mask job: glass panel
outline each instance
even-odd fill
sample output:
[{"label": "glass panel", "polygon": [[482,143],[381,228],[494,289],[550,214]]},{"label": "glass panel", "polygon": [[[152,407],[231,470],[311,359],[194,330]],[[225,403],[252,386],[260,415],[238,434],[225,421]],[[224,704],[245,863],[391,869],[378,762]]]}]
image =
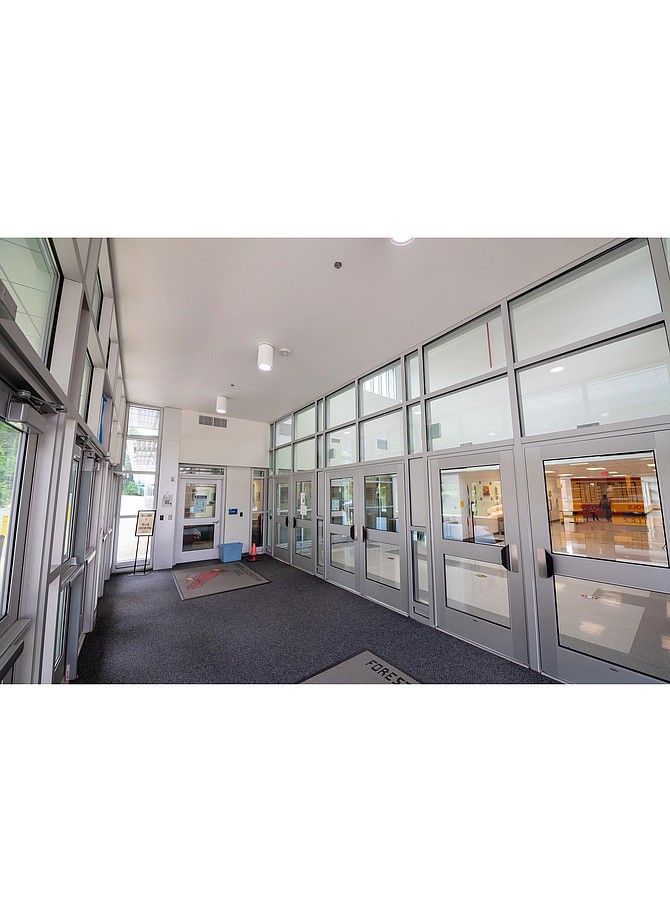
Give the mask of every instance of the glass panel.
[{"label": "glass panel", "polygon": [[69,559],[72,554],[72,541],[74,530],[74,518],[76,511],[76,505],[77,489],[79,469],[79,458],[75,457],[72,462],[71,473],[69,485],[67,504],[65,530],[63,549],[63,559]]},{"label": "glass panel", "polygon": [[396,546],[372,540],[366,540],[365,545],[366,579],[400,590],[400,548]]},{"label": "glass panel", "polygon": [[277,449],[274,453],[274,457],[275,473],[291,473],[291,456],[292,450],[290,445]]},{"label": "glass panel", "polygon": [[291,442],[292,440],[292,417],[290,416],[285,419],[275,424],[275,448]]},{"label": "glass panel", "polygon": [[377,372],[362,379],[359,384],[360,415],[364,416],[390,408],[402,401],[401,380],[401,364],[400,360]]},{"label": "glass panel", "polygon": [[67,586],[60,590],[58,604],[55,644],[53,666],[55,669],[61,659],[64,651],[68,601],[69,591]]},{"label": "glass panel", "polygon": [[366,528],[379,531],[397,532],[399,510],[397,474],[392,474],[365,476],[365,524]]},{"label": "glass panel", "polygon": [[0,277],[13,299],[17,309],[16,322],[38,355],[45,361],[50,342],[56,296],[59,278],[52,256],[46,243],[39,239],[31,238],[1,238],[0,243]]},{"label": "glass panel", "polygon": [[128,435],[153,436],[158,436],[160,427],[160,410],[153,409],[137,406],[130,406],[128,420]]},{"label": "glass panel", "polygon": [[415,602],[425,604],[430,604],[430,594],[428,574],[427,543],[427,539],[426,532],[413,530],[411,533],[412,543],[413,598]]},{"label": "glass panel", "polygon": [[518,377],[524,434],[529,435],[625,421],[667,414],[670,407],[670,355],[665,331],[660,327],[627,338],[535,366],[519,372]]},{"label": "glass panel", "polygon": [[355,437],[356,431],[355,425],[349,428],[338,430],[327,435],[327,445],[328,449],[327,466],[337,466],[356,462],[356,452]]},{"label": "glass panel", "polygon": [[206,518],[214,518],[216,513],[217,483],[211,483],[205,484],[186,482],[185,487],[184,512],[183,515],[184,520]]},{"label": "glass panel", "polygon": [[420,368],[418,352],[415,352],[405,358],[406,378],[406,399],[410,400],[419,398],[421,393],[420,386]]},{"label": "glass panel", "polygon": [[289,482],[281,482],[275,484],[275,499],[276,503],[275,510],[275,514],[278,519],[280,517],[284,518],[289,515]]},{"label": "glass panel", "polygon": [[352,384],[337,393],[326,398],[326,427],[330,428],[350,421],[356,418],[356,407],[355,386]]},{"label": "glass panel", "polygon": [[511,317],[517,360],[531,357],[638,320],[659,313],[661,308],[648,246],[644,241],[638,243],[595,263],[577,270],[511,302]]},{"label": "glass panel", "polygon": [[427,403],[429,451],[434,451],[454,447],[504,440],[512,438],[512,425],[509,392],[507,378],[503,377],[431,400]]},{"label": "glass panel", "polygon": [[407,407],[408,441],[408,454],[420,453],[423,449],[423,440],[422,436],[423,432],[422,424],[421,409],[420,403]]},{"label": "glass panel", "polygon": [[324,562],[324,522],[320,518],[317,522],[317,566],[323,566]]},{"label": "glass panel", "polygon": [[158,441],[153,439],[133,438],[128,437],[126,441],[126,447],[123,468],[125,470],[150,471],[155,471],[157,467],[157,463]]},{"label": "glass panel", "polygon": [[315,433],[315,407],[312,405],[295,414],[295,419],[294,432],[293,436],[295,440],[307,437]]},{"label": "glass panel", "polygon": [[120,514],[124,516],[135,516],[138,510],[155,508],[155,474],[124,474],[123,479]]},{"label": "glass panel", "polygon": [[85,356],[85,360],[80,399],[79,410],[80,416],[85,420],[87,420],[89,405],[93,368],[93,363],[87,350]]},{"label": "glass panel", "polygon": [[[252,483],[252,544],[255,543],[258,549],[264,545],[264,529],[263,514],[264,502],[265,478],[260,476],[254,476]],[[256,473],[261,471],[253,471]]]},{"label": "glass panel", "polygon": [[320,398],[317,402],[317,430],[322,432],[323,428],[323,400]]},{"label": "glass panel", "polygon": [[96,277],[92,304],[91,307],[91,312],[96,328],[99,328],[102,304],[102,289],[99,274]]},{"label": "glass panel", "polygon": [[297,555],[312,559],[312,536],[311,528],[305,528],[298,526],[295,529],[295,551]]},{"label": "glass panel", "polygon": [[333,567],[349,573],[355,573],[355,543],[348,535],[330,533],[330,565]]},{"label": "glass panel", "polygon": [[209,550],[214,548],[214,534],[215,526],[212,522],[211,524],[200,524],[197,526],[184,526],[182,537],[182,552],[194,552],[204,550]]},{"label": "glass panel", "polygon": [[559,644],[563,647],[670,682],[670,595],[646,590],[642,590],[562,576],[554,576],[557,609]]},{"label": "glass panel", "polygon": [[445,336],[424,348],[426,387],[428,393],[447,388],[504,366],[506,362],[505,357],[501,313],[499,308]]},{"label": "glass panel", "polygon": [[324,441],[323,442],[324,437],[321,433],[317,437],[317,468],[324,468],[324,451],[323,447]]},{"label": "glass panel", "polygon": [[446,606],[510,629],[509,601],[508,597],[507,572],[502,565],[488,562],[474,561],[444,555]]},{"label": "glass panel", "polygon": [[440,470],[442,525],[442,535],[444,539],[480,543],[505,543],[500,467],[494,464],[493,466]]},{"label": "glass panel", "polygon": [[281,521],[275,521],[275,548],[282,549],[288,551],[289,547],[288,541],[289,539],[289,530],[285,523],[283,517]]},{"label": "glass panel", "polygon": [[295,487],[295,518],[304,519],[310,520],[312,517],[312,480],[297,481]]},{"label": "glass panel", "polygon": [[311,470],[315,469],[315,439],[311,438],[306,441],[298,443],[294,445],[294,471]]},{"label": "glass panel", "polygon": [[600,559],[668,567],[667,543],[653,451],[648,453],[598,456],[548,461],[544,463],[548,515],[550,523],[551,544],[553,552]]},{"label": "glass panel", "polygon": [[[120,564],[134,561],[137,548],[138,548],[138,539],[135,535],[136,523],[136,517],[125,517],[119,519],[119,525],[117,555],[116,561]],[[145,548],[144,539],[141,539],[139,554],[140,553],[143,561]]]},{"label": "glass panel", "polygon": [[354,503],[353,478],[345,477],[346,478],[331,479],[330,484],[330,517],[331,523],[352,526],[354,519]]},{"label": "glass panel", "polygon": [[0,619],[6,615],[6,601],[9,589],[11,552],[17,509],[20,496],[21,474],[25,440],[22,433],[0,420]]},{"label": "glass panel", "polygon": [[360,423],[361,453],[361,460],[377,460],[404,455],[404,440],[402,416],[402,410],[398,411]]}]

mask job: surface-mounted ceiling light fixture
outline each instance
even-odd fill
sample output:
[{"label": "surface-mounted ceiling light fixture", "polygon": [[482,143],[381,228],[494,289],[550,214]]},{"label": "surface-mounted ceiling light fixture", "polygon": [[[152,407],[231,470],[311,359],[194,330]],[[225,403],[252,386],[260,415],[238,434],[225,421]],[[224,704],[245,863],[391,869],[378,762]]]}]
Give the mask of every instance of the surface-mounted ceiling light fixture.
[{"label": "surface-mounted ceiling light fixture", "polygon": [[268,371],[272,370],[273,362],[273,347],[267,343],[261,343],[258,347],[258,368],[264,371]]},{"label": "surface-mounted ceiling light fixture", "polygon": [[415,238],[414,236],[393,236],[389,238],[392,243],[397,246],[403,246],[408,244],[412,242]]},{"label": "surface-mounted ceiling light fixture", "polygon": [[218,396],[216,402],[216,411],[219,413],[226,413],[227,411],[228,398],[224,396]]},{"label": "surface-mounted ceiling light fixture", "polygon": [[564,370],[564,366],[556,366],[550,369],[550,373],[556,373],[560,372]]}]

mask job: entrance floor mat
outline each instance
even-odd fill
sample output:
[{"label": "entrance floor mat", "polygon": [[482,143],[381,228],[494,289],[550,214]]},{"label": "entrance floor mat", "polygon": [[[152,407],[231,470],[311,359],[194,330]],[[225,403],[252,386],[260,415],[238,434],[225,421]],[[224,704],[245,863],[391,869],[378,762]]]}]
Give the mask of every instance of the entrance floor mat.
[{"label": "entrance floor mat", "polygon": [[402,684],[421,683],[370,651],[366,650],[305,680],[299,683],[344,684]]},{"label": "entrance floor mat", "polygon": [[200,565],[171,571],[182,600],[187,600],[198,597],[259,585],[270,581],[240,562],[226,563],[211,561]]}]

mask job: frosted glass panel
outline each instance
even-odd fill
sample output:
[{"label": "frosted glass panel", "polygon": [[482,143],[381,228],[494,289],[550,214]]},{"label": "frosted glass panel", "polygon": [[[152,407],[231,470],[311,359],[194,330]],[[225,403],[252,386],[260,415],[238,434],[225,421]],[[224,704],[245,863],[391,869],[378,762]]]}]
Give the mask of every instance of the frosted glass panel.
[{"label": "frosted glass panel", "polygon": [[504,366],[505,358],[501,314],[499,308],[424,348],[424,353],[427,393],[444,389]]},{"label": "frosted glass panel", "polygon": [[524,434],[529,435],[652,417],[670,413],[670,355],[665,331],[661,327],[649,331],[532,367],[518,373],[518,378]]},{"label": "frosted glass panel", "polygon": [[422,423],[421,408],[420,403],[407,408],[408,438],[408,454],[419,453],[423,450]]},{"label": "frosted glass panel", "polygon": [[459,446],[483,443],[513,438],[508,383],[505,377],[431,400],[427,403],[429,444],[430,451]]},{"label": "frosted glass panel", "polygon": [[287,417],[287,418],[275,424],[275,448],[289,443],[292,439],[292,417]]},{"label": "frosted glass panel", "polygon": [[517,361],[530,357],[659,313],[661,308],[649,250],[647,243],[636,243],[633,248],[626,248],[587,268],[582,268],[511,302],[511,316]]},{"label": "frosted glass panel", "polygon": [[420,395],[420,367],[418,353],[417,351],[406,357],[406,388],[408,400],[418,399]]},{"label": "frosted glass panel", "polygon": [[294,445],[294,470],[297,471],[314,469],[315,461],[315,439],[311,438],[306,441],[298,443]]},{"label": "frosted glass panel", "polygon": [[275,473],[291,473],[291,446],[286,446],[276,450],[274,459],[275,463]]},{"label": "frosted glass panel", "polygon": [[399,456],[404,454],[404,444],[402,418],[402,410],[397,411],[360,424],[361,438],[361,461],[373,460]]},{"label": "frosted glass panel", "polygon": [[356,397],[354,383],[348,387],[326,398],[326,427],[328,428],[348,422],[356,418]]},{"label": "frosted glass panel", "polygon": [[347,428],[342,429],[329,433],[327,437],[327,466],[335,466],[352,463],[356,463],[356,429],[355,424]]},{"label": "frosted glass panel", "polygon": [[297,440],[307,437],[315,433],[315,407],[313,405],[295,413],[295,421],[293,438]]},{"label": "frosted glass panel", "polygon": [[359,385],[360,407],[360,414],[363,416],[382,411],[398,404],[402,400],[400,360],[399,361],[361,380]]}]

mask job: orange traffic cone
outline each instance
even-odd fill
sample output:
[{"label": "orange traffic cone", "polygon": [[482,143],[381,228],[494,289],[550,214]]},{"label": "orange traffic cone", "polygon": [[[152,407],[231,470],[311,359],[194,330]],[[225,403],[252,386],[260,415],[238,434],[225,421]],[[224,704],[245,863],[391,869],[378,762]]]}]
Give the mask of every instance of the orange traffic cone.
[{"label": "orange traffic cone", "polygon": [[248,560],[252,562],[258,560],[256,546],[255,541],[252,545],[252,548],[248,558]]}]

